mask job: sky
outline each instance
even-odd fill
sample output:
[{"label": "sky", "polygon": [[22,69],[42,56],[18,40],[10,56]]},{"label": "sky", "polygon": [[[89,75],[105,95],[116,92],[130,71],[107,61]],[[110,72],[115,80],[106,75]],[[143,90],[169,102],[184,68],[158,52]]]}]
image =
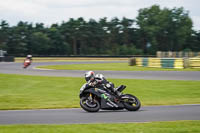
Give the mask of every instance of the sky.
[{"label": "sky", "polygon": [[138,14],[138,10],[142,8],[148,8],[155,4],[160,5],[161,8],[167,7],[167,8],[171,9],[175,7],[179,8],[180,7],[184,7],[185,10],[189,11],[189,15],[193,21],[193,29],[200,30],[200,10],[199,6],[200,4],[200,0],[5,0],[0,3],[0,20],[6,20],[11,26],[16,24],[20,21],[25,21],[31,23],[43,23],[47,26],[50,26],[51,24],[60,23],[64,21],[68,21],[70,17],[71,18],[77,18],[82,17],[86,20],[92,19],[99,20],[99,18],[107,17],[109,19],[116,17],[120,19],[124,17],[131,19],[135,19]]}]

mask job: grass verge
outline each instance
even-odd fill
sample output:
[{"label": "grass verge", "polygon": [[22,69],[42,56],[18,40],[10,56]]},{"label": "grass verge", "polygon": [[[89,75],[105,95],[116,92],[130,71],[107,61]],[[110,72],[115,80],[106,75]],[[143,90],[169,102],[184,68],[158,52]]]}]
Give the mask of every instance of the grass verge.
[{"label": "grass verge", "polygon": [[[33,61],[36,62],[58,62],[71,61],[69,62],[76,61],[128,61],[129,58],[102,58],[104,57],[100,58],[97,58],[93,57],[95,58],[85,57],[33,57]],[[15,62],[23,62],[25,58],[26,57],[16,57],[15,60]]]},{"label": "grass verge", "polygon": [[[57,77],[34,76],[14,75],[4,74],[0,74],[0,110],[21,109],[29,109],[52,108],[75,108],[79,107],[79,89],[85,81],[84,82],[84,78]],[[185,81],[163,80],[146,80],[124,79],[108,79],[112,82],[117,86],[123,84],[127,86],[127,88],[124,93],[130,93],[136,95],[141,101],[143,105],[165,105],[188,104],[200,104],[200,81]]]},{"label": "grass verge", "polygon": [[172,122],[160,122],[140,123],[135,123],[115,124],[84,124],[64,125],[0,125],[0,133],[14,133],[12,132],[19,133],[33,133],[31,132],[38,133],[53,133],[57,132],[62,133],[76,133],[81,131],[83,133],[162,133],[160,132],[169,133],[199,133],[200,131],[200,121],[174,121]]},{"label": "grass verge", "polygon": [[100,63],[98,64],[77,64],[63,65],[59,65],[43,66],[39,66],[38,68],[52,69],[61,70],[105,70],[122,71],[200,71],[200,68],[195,68],[191,69],[193,68],[181,69],[174,69],[158,68],[141,67],[133,66],[128,66],[128,63]]}]

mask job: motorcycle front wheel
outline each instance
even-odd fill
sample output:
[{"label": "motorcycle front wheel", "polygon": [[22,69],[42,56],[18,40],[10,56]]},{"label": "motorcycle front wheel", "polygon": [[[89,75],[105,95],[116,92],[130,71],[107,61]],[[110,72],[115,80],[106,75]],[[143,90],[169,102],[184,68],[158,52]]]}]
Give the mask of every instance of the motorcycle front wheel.
[{"label": "motorcycle front wheel", "polygon": [[125,98],[123,100],[124,107],[129,111],[135,111],[139,110],[141,106],[141,102],[140,101],[137,97],[130,94],[125,94],[124,96]]},{"label": "motorcycle front wheel", "polygon": [[100,108],[100,104],[98,100],[88,98],[90,97],[88,96],[84,96],[82,97],[81,97],[80,101],[80,105],[85,111],[90,112],[98,112]]}]

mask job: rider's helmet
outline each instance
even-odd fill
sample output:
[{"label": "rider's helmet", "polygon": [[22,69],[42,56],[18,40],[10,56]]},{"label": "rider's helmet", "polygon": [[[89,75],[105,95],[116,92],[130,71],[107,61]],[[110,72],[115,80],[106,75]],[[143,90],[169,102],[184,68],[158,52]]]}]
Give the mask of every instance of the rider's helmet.
[{"label": "rider's helmet", "polygon": [[95,73],[93,71],[89,71],[85,73],[85,79],[88,83],[88,81],[93,81],[95,78]]},{"label": "rider's helmet", "polygon": [[97,78],[101,80],[105,80],[105,78],[103,74],[97,74],[96,73],[95,78]]},{"label": "rider's helmet", "polygon": [[27,58],[30,59],[32,58],[32,55],[27,55]]}]

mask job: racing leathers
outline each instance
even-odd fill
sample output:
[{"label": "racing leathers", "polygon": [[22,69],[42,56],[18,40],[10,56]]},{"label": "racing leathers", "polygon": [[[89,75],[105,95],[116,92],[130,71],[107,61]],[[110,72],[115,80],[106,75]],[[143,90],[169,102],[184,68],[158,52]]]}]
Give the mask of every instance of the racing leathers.
[{"label": "racing leathers", "polygon": [[111,92],[116,94],[118,95],[120,94],[116,92],[119,92],[114,88],[114,84],[106,80],[102,74],[96,74],[93,80],[88,81],[88,85],[93,86],[91,87],[102,88],[104,89],[99,89],[99,92],[102,93],[101,96],[102,98],[106,99],[107,102],[107,106],[108,105],[112,107],[119,107],[113,102],[112,102],[110,94],[106,92]]}]

